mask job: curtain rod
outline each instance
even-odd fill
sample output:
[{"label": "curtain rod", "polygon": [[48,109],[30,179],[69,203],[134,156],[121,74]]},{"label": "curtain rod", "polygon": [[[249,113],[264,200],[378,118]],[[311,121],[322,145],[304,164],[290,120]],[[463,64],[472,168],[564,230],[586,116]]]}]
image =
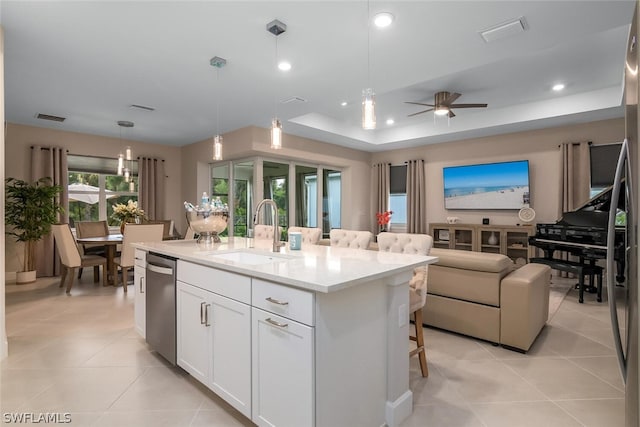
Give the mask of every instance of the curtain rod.
[{"label": "curtain rod", "polygon": [[417,163],[417,161],[424,162],[424,159],[418,159],[414,160],[411,160],[403,162],[406,164],[412,161],[416,161]]},{"label": "curtain rod", "polygon": [[165,160],[163,159],[149,158],[151,157],[138,156],[137,159],[146,158],[148,158],[154,160],[159,160],[163,162],[165,162]]},{"label": "curtain rod", "polygon": [[[570,144],[576,146],[574,145],[579,145],[583,142],[570,142],[572,143],[567,143],[565,144]],[[589,145],[591,145],[594,143],[591,141],[587,141],[588,146]],[[558,147],[558,148],[562,147],[563,144],[559,144]]]},{"label": "curtain rod", "polygon": [[[42,150],[50,150],[51,147],[44,147],[40,146],[39,148]],[[39,146],[32,146],[34,145],[30,146],[31,149],[34,149]],[[64,150],[68,153],[69,153],[69,150],[67,149]],[[61,147],[52,147],[55,148],[63,148]]]}]

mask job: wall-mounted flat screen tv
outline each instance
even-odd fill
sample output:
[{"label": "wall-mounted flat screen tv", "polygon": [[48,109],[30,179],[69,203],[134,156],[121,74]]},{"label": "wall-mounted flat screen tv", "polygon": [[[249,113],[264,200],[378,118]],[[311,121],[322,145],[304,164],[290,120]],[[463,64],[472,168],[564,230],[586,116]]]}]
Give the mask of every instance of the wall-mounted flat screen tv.
[{"label": "wall-mounted flat screen tv", "polygon": [[445,209],[520,209],[530,204],[529,180],[529,164],[527,160],[448,167],[443,168],[443,174]]}]

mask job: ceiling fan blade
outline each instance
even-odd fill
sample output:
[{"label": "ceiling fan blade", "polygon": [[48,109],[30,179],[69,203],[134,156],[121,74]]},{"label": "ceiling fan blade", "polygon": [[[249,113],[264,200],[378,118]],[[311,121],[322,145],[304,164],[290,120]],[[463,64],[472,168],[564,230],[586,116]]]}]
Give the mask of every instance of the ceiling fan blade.
[{"label": "ceiling fan blade", "polygon": [[451,93],[443,102],[443,104],[450,105],[462,95],[459,93]]},{"label": "ceiling fan blade", "polygon": [[423,113],[428,112],[433,110],[433,108],[431,108],[429,109],[415,113],[409,115],[406,117],[410,117],[418,115]]},{"label": "ceiling fan blade", "polygon": [[448,115],[449,118],[452,118],[456,116],[450,108]]},{"label": "ceiling fan blade", "polygon": [[434,107],[434,105],[432,104],[421,103],[415,102],[411,102],[405,101],[404,103],[416,105],[427,106]]},{"label": "ceiling fan blade", "polygon": [[483,108],[487,107],[488,104],[483,104],[477,103],[479,104],[455,104],[448,106],[451,108]]}]

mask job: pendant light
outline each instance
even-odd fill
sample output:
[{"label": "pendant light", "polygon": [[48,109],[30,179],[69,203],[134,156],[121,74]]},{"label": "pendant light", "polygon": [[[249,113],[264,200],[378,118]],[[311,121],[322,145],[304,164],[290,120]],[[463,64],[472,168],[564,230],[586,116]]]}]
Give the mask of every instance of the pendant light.
[{"label": "pendant light", "polygon": [[[276,101],[277,94],[274,93],[274,107],[275,115],[272,121],[270,133],[271,137],[271,149],[282,149],[282,125],[280,121],[277,117],[277,99]],[[278,36],[286,31],[287,25],[276,19],[267,24],[267,31],[276,36],[275,49],[275,59],[276,69],[278,66]]]},{"label": "pendant light", "polygon": [[372,130],[376,128],[375,103],[375,95],[374,91],[371,87],[370,54],[370,14],[369,1],[367,1],[367,83],[369,87],[363,90],[362,95],[362,128],[366,130]]},{"label": "pendant light", "polygon": [[216,56],[210,60],[210,65],[216,68],[216,84],[217,88],[216,105],[216,134],[213,139],[213,160],[218,161],[223,160],[222,152],[222,148],[223,138],[220,134],[219,127],[219,101],[220,95],[219,76],[219,72],[221,68],[225,66],[227,61],[220,57]]},{"label": "pendant light", "polygon": [[[119,153],[118,160],[117,175],[124,176],[125,180],[129,185],[129,191],[135,191],[135,185],[132,174],[133,172],[133,157],[132,150],[130,146],[126,146],[124,153]],[[120,138],[122,142],[122,128],[134,128],[134,123],[130,121],[118,121],[117,123],[120,127]]]}]

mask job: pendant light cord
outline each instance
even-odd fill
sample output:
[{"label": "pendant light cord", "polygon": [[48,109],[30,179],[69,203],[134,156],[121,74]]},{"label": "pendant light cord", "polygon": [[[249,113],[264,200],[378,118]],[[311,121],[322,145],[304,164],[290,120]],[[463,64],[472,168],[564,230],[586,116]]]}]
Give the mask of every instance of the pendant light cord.
[{"label": "pendant light cord", "polygon": [[[278,80],[277,82],[278,74],[276,70],[276,81],[274,85],[274,108],[275,114],[274,118],[277,118],[278,114],[277,103],[277,98]],[[278,67],[278,35],[275,35],[275,68],[277,71]]]},{"label": "pendant light cord", "polygon": [[367,78],[368,82],[367,83],[369,88],[371,88],[371,77],[370,56],[371,51],[370,44],[371,46],[370,35],[370,1],[368,0],[367,3]]},{"label": "pendant light cord", "polygon": [[219,76],[220,68],[216,66],[216,86],[217,90],[216,103],[216,135],[220,135],[219,124],[219,99],[220,95]]}]

